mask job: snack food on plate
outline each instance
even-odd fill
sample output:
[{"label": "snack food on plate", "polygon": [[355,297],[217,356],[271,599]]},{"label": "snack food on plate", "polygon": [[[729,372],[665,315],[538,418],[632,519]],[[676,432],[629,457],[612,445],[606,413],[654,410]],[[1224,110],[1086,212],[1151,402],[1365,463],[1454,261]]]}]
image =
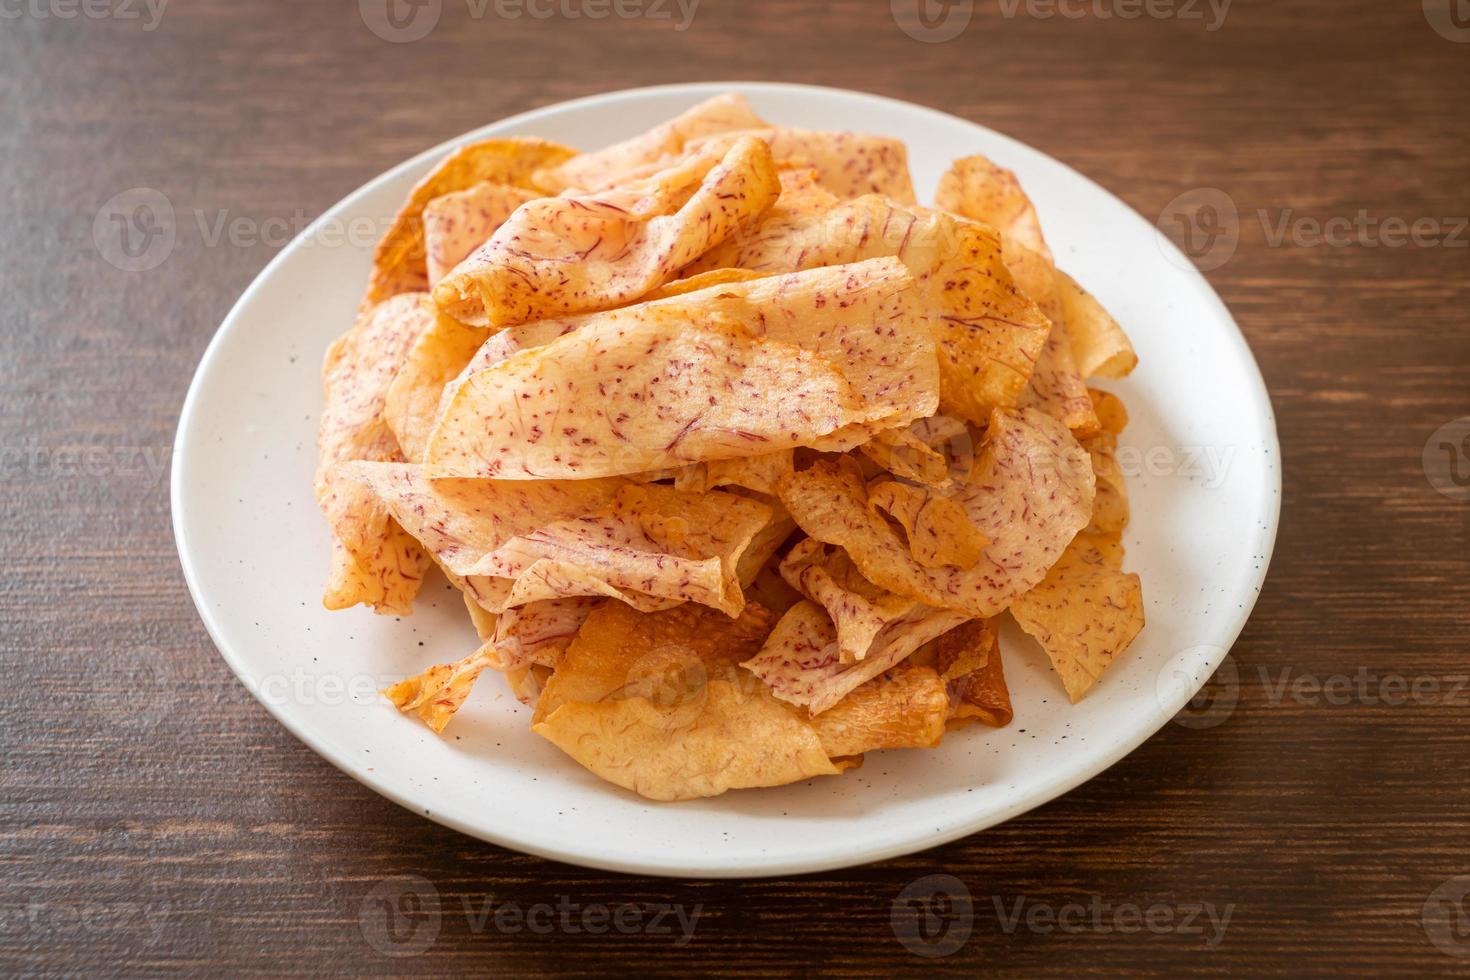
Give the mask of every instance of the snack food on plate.
[{"label": "snack food on plate", "polygon": [[[1013,173],[980,156],[962,156],[941,178],[933,207],[917,204],[902,142],[883,136],[774,126],[735,94],[714,98],[632,139],[584,154],[534,137],[483,141],[453,152],[418,184],[378,248],[358,321],[327,351],[316,494],[333,536],[325,604],[403,616],[434,567],[463,595],[478,641],[455,663],[409,665],[385,697],[438,733],[495,673],[532,712],[530,728],[595,775],[654,800],[680,800],[843,773],[876,749],[935,748],[950,731],[1008,725],[1014,715],[1003,660],[1045,657],[1070,700],[1082,699],[1144,626],[1140,579],[1123,570],[1128,498],[1115,450],[1128,417],[1121,398],[1088,382],[1124,377],[1138,361],[1124,330],[1095,297],[1056,266],[1038,214]],[[1009,616],[1035,643],[1003,646],[999,626]]]}]

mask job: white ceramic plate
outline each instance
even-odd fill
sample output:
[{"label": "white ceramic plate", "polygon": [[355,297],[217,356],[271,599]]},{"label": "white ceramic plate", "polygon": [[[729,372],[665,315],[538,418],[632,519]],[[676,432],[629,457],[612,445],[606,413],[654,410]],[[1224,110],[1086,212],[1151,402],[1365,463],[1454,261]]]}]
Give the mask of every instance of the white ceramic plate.
[{"label": "white ceramic plate", "polygon": [[[1266,571],[1279,516],[1279,455],[1269,401],[1256,365],[1229,313],[1201,276],[1144,219],[1088,179],[1033,149],[965,120],[906,103],[854,92],[790,85],[731,83],[673,86],[612,93],[525,113],[427,151],[350,194],[277,256],[243,295],[207,349],[183,408],[171,473],[175,532],[186,578],[204,623],[232,670],[288,729],[340,769],[407,808],[460,831],[518,850],[596,868],[680,876],[752,876],[799,873],[863,863],[929,847],[990,827],[1064,793],[1117,761],[1166,723],[1218,666],[1246,620]],[[455,144],[493,136],[538,135],[590,150],[632,135],[715,93],[745,91],[758,114],[779,124],[872,131],[906,141],[920,200],[927,201],[950,159],[980,151],[1017,172],[1037,205],[1059,264],[1095,293],[1130,332],[1142,362],[1130,379],[1106,385],[1123,394],[1132,418],[1122,442],[1133,508],[1126,567],[1142,575],[1149,625],[1081,705],[1071,706],[1039,650],[1017,634],[1007,635],[1007,670],[1017,718],[1007,729],[956,731],[937,750],[871,753],[862,769],[844,776],[672,805],[653,804],[596,779],[528,730],[529,713],[489,674],[441,739],[390,706],[374,692],[433,663],[459,659],[477,644],[460,599],[441,582],[425,593],[414,616],[399,621],[360,609],[328,614],[318,601],[328,560],[328,534],[312,498],[314,440],[321,400],[318,366],[329,342],[349,326],[370,266],[370,228],[381,229],[419,178]]]}]

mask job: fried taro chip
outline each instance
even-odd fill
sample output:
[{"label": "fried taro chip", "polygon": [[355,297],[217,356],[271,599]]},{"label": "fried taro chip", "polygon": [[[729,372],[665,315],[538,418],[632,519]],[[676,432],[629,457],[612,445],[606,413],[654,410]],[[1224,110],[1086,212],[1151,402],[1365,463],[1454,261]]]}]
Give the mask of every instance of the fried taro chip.
[{"label": "fried taro chip", "polygon": [[726,268],[717,269],[669,282],[641,297],[640,301],[647,302],[679,296],[717,286],[746,282],[764,277],[762,273],[742,269]]},{"label": "fried taro chip", "polygon": [[318,464],[314,482],[315,496],[333,533],[332,566],[322,603],[329,609],[341,609],[363,602],[379,613],[408,614],[430,560],[366,488],[337,476],[336,463],[352,460],[388,461],[400,459],[398,442],[384,420],[385,399],[392,379],[419,337],[433,323],[433,315],[422,294],[405,294],[380,304],[358,318],[357,323],[328,349],[323,369],[324,405],[318,438]]},{"label": "fried taro chip", "polygon": [[1068,425],[1074,431],[1085,434],[1096,430],[1098,422],[1092,410],[1083,375],[1075,362],[1066,315],[1067,306],[1062,297],[1061,274],[1052,265],[1049,259],[1008,238],[1003,241],[1004,262],[1020,288],[1035,301],[1052,324],[1018,404],[1037,407]]},{"label": "fried taro chip", "polygon": [[1089,389],[1095,412],[1100,421],[1101,428],[1098,432],[1080,440],[1081,445],[1088,451],[1096,479],[1096,492],[1092,520],[1087,530],[1106,535],[1119,536],[1128,524],[1130,512],[1125,479],[1116,457],[1118,436],[1127,424],[1126,410],[1118,396],[1098,389]]},{"label": "fried taro chip", "polygon": [[858,448],[863,454],[879,466],[898,477],[936,488],[948,488],[952,483],[949,460],[910,429],[890,429],[877,433],[872,440]]},{"label": "fried taro chip", "polygon": [[772,614],[752,603],[736,621],[695,605],[646,616],[620,606],[608,606],[591,615],[541,694],[532,728],[597,775],[653,799],[670,800],[712,796],[734,788],[778,785],[847,769],[868,749],[934,745],[942,735],[946,703],[942,684],[931,670],[904,671],[885,683],[862,687],[822,717],[813,719],[779,700],[737,665],[756,651],[771,628]]},{"label": "fried taro chip", "polygon": [[781,480],[778,495],[803,531],[815,539],[843,547],[867,579],[891,592],[978,617],[994,616],[1041,581],[1074,535],[1089,522],[1096,487],[1087,454],[1062,424],[1034,409],[995,411],[970,479],[952,493],[978,533],[989,539],[978,562],[970,568],[951,566],[930,569],[914,559],[900,533],[871,510],[861,470],[850,458],[820,461]]},{"label": "fried taro chip", "polygon": [[539,600],[586,595],[611,597],[649,611],[686,601],[709,603],[734,615],[744,605],[738,566],[745,551],[773,522],[790,520],[759,501],[724,492],[688,493],[669,487],[614,480],[510,482],[503,481],[427,480],[415,466],[357,466],[347,474],[366,484],[449,570],[462,578],[479,603],[494,613]]},{"label": "fried taro chip", "polygon": [[921,487],[893,480],[883,479],[868,485],[868,504],[871,509],[883,511],[904,527],[911,556],[926,568],[939,568],[946,565],[968,568],[977,563],[989,541],[971,522],[965,509],[953,498]]},{"label": "fried taro chip", "polygon": [[427,463],[434,475],[521,479],[567,479],[637,473],[706,459],[770,453],[823,440],[849,426],[882,421],[893,411],[888,405],[866,405],[834,364],[799,347],[753,337],[742,325],[714,319],[694,324],[667,311],[648,310],[635,317],[611,317],[468,378],[457,391],[429,445]]},{"label": "fried taro chip", "polygon": [[606,601],[600,597],[579,596],[538,601],[509,609],[497,618],[493,638],[493,645],[506,670],[535,664],[554,669],[589,615]]},{"label": "fried taro chip", "polygon": [[480,628],[485,613],[467,596],[467,603],[484,643],[476,652],[458,662],[433,666],[419,674],[384,689],[382,693],[401,711],[414,713],[436,733],[441,733],[466,700],[475,681],[487,669],[516,674],[522,689],[532,666],[554,668],[587,616],[605,600],[587,597],[547,600],[511,609],[499,617],[490,617],[490,630]]},{"label": "fried taro chip", "polygon": [[547,193],[558,194],[570,189],[590,189],[606,186],[620,176],[657,162],[665,157],[682,153],[690,140],[718,133],[764,127],[765,123],[752,111],[743,95],[732,93],[706,100],[677,117],[633,138],[600,150],[549,164],[534,175],[535,184]]},{"label": "fried taro chip", "polygon": [[932,669],[905,665],[880,678],[876,678],[856,688],[834,706],[810,720],[825,750],[833,760],[860,755],[871,750],[894,748],[932,748],[938,745],[945,732],[949,702],[945,684]]},{"label": "fried taro chip", "polygon": [[1096,431],[1099,423],[1094,413],[1084,380],[1074,361],[1066,320],[1056,319],[1018,404],[1037,408],[1058,419],[1081,436]]},{"label": "fried taro chip", "polygon": [[[516,580],[545,561],[580,571],[618,591],[610,596],[626,600],[624,593],[706,604],[735,617],[745,605],[738,573],[739,560],[758,534],[773,522],[772,508],[754,500],[724,492],[690,493],[658,485],[628,485],[621,487],[609,505],[596,514],[552,523],[507,541],[475,563],[472,573]],[[583,595],[585,583],[564,591],[551,585],[554,595]],[[529,595],[543,596],[538,592],[519,594],[514,589],[508,605],[521,605]],[[546,582],[537,580],[537,588],[547,588]]]},{"label": "fried taro chip", "polygon": [[706,461],[687,465],[678,471],[675,478],[675,486],[681,490],[704,491],[723,486],[734,486],[774,496],[778,480],[793,471],[793,450],[783,450],[778,452],[755,456]]},{"label": "fried taro chip", "polygon": [[722,149],[747,136],[759,137],[769,145],[773,158],[792,169],[808,169],[814,172],[817,184],[840,199],[851,199],[874,193],[906,205],[915,203],[905,144],[897,139],[855,132],[810,130],[787,127],[775,127],[719,134],[691,142],[686,149],[692,152],[707,152],[714,148]]},{"label": "fried taro chip", "polygon": [[483,671],[496,665],[493,647],[487,643],[468,657],[455,663],[435,665],[420,674],[389,686],[381,692],[402,712],[415,714],[436,733],[441,733],[466,700],[475,682]]},{"label": "fried taro chip", "polygon": [[813,717],[831,708],[859,686],[892,669],[926,643],[964,622],[968,615],[915,603],[907,613],[885,624],[874,637],[866,657],[854,663],[843,662],[837,628],[823,607],[807,600],[794,605],[782,617],[757,655],[740,664],[767,684],[776,698],[807,709]]},{"label": "fried taro chip", "polygon": [[1010,610],[1019,625],[1042,645],[1062,681],[1071,702],[1078,702],[1145,625],[1139,576],[1119,570],[1123,551],[1114,538],[1083,533],[1076,537],[1042,582],[1013,603]]},{"label": "fried taro chip", "polygon": [[1057,270],[1056,274],[1058,291],[1064,311],[1070,343],[1077,368],[1083,377],[1120,378],[1130,374],[1139,361],[1126,334],[1118,323],[1096,299],[1065,272]]},{"label": "fried taro chip", "polygon": [[865,579],[843,550],[806,537],[796,544],[779,565],[780,575],[801,594],[824,608],[835,626],[840,661],[851,664],[865,658],[873,648],[875,639],[887,625],[912,612],[919,603],[913,599],[889,593]]},{"label": "fried taro chip", "polygon": [[522,137],[488,140],[461,147],[451,154],[416,185],[375,250],[372,275],[361,306],[365,310],[392,296],[407,292],[426,291],[429,287],[423,216],[424,208],[434,199],[488,182],[530,190],[532,171],[562,162],[575,154],[570,148],[536,138]]},{"label": "fried taro chip", "polygon": [[956,160],[940,178],[935,199],[937,207],[960,216],[992,226],[1005,236],[1052,261],[1051,253],[1045,242],[1037,212],[1013,172],[997,165],[980,154]]},{"label": "fried taro chip", "polygon": [[1046,340],[1049,323],[1038,308],[1018,287],[1005,263],[1001,239],[992,229],[938,212],[903,207],[879,196],[866,196],[822,212],[768,215],[750,233],[716,247],[687,272],[731,265],[773,274],[887,256],[898,257],[915,277],[931,314],[941,374],[940,410],[983,426],[992,408],[1015,406]]},{"label": "fried taro chip", "polygon": [[520,205],[541,195],[516,187],[485,181],[473,187],[441,196],[430,201],[423,211],[424,239],[429,287],[436,284],[466,257],[492,236]]},{"label": "fried taro chip", "polygon": [[947,727],[958,728],[977,722],[990,727],[1003,727],[1013,719],[1013,712],[1008,689],[1005,681],[997,631],[990,620],[972,620],[934,641],[934,667],[946,683],[949,703]]},{"label": "fried taro chip", "polygon": [[531,728],[597,776],[649,799],[671,801],[717,796],[731,789],[785,785],[815,776],[840,774],[847,765],[829,758],[815,729],[762,693],[724,679],[710,679],[700,689],[696,710],[686,718],[686,711],[641,696],[604,701],[567,703]]},{"label": "fried taro chip", "polygon": [[925,327],[922,301],[902,263],[885,259],[717,287],[593,316],[552,342],[522,352],[458,381],[425,456],[432,475],[519,479],[578,478],[646,472],[701,461],[765,455],[798,446],[841,450],[866,440],[873,431],[900,426],[933,413],[938,396],[938,369]]},{"label": "fried taro chip", "polygon": [[388,388],[384,408],[384,420],[396,438],[404,457],[411,462],[421,462],[438,413],[445,387],[459,376],[485,341],[486,333],[439,314],[418,338]]},{"label": "fried taro chip", "polygon": [[533,200],[520,208],[484,243],[433,288],[438,309],[470,325],[502,327],[565,314],[614,308],[638,298],[676,277],[677,272],[766,210],[779,195],[780,183],[768,147],[757,139],[737,140],[722,157],[694,155],[650,177],[593,194]]}]

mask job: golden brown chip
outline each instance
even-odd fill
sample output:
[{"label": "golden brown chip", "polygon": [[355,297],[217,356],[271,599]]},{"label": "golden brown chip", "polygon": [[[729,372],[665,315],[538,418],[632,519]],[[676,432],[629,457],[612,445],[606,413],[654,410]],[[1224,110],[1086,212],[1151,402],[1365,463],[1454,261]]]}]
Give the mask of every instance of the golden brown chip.
[{"label": "golden brown chip", "polygon": [[598,151],[582,154],[564,162],[552,161],[534,175],[535,184],[548,194],[558,194],[569,189],[591,189],[606,186],[620,176],[659,161],[668,155],[681,154],[689,140],[717,133],[764,127],[764,123],[751,109],[743,96],[736,92],[712,98],[693,107],[681,115],[642,134]]},{"label": "golden brown chip", "polygon": [[503,327],[564,314],[610,309],[631,302],[677,277],[677,272],[766,210],[779,195],[780,183],[768,147],[758,139],[737,140],[723,156],[691,156],[647,178],[593,194],[534,200],[520,207],[493,235],[432,289],[439,310],[471,325]]},{"label": "golden brown chip", "polygon": [[521,204],[540,196],[534,192],[503,184],[485,182],[461,191],[457,191],[432,199],[423,210],[423,217],[428,285],[432,287],[493,234]]},{"label": "golden brown chip", "polygon": [[438,412],[445,386],[459,376],[487,337],[485,331],[467,326],[440,313],[418,338],[388,389],[384,407],[384,420],[395,436],[405,459],[411,462],[421,462]]},{"label": "golden brown chip", "polygon": [[1119,324],[1095,298],[1064,272],[1057,270],[1057,284],[1067,323],[1069,339],[1077,367],[1083,377],[1121,378],[1131,373],[1138,361],[1130,341]]},{"label": "golden brown chip", "polygon": [[703,491],[722,486],[738,486],[764,494],[774,495],[779,479],[793,471],[793,450],[784,450],[764,455],[707,461],[687,465],[676,472],[675,486],[683,490]]},{"label": "golden brown chip", "polygon": [[533,171],[556,164],[573,156],[574,150],[538,138],[520,137],[483,141],[456,149],[417,184],[375,250],[372,274],[362,304],[363,311],[399,293],[426,291],[429,287],[422,211],[434,199],[487,181],[532,190],[530,179]]},{"label": "golden brown chip", "polygon": [[459,381],[428,448],[425,462],[433,475],[517,479],[585,478],[603,475],[641,473],[703,460],[764,455],[802,445],[842,449],[865,440],[870,432],[932,414],[938,394],[938,370],[927,334],[922,302],[907,271],[894,259],[882,259],[719,287],[594,315],[551,343],[521,352]]},{"label": "golden brown chip", "polygon": [[771,614],[752,603],[736,621],[691,605],[647,616],[622,607],[608,606],[590,616],[541,694],[533,728],[598,776],[653,799],[670,800],[712,796],[733,788],[779,785],[819,775],[833,775],[858,763],[856,757],[868,749],[934,745],[942,735],[947,703],[942,684],[932,670],[916,669],[858,690],[823,717],[815,720],[776,699],[767,688],[736,667],[757,648],[771,625]]},{"label": "golden brown chip", "polygon": [[384,407],[390,383],[419,337],[433,323],[433,315],[422,294],[404,294],[381,304],[359,317],[355,326],[330,346],[323,368],[324,406],[318,437],[318,465],[314,482],[315,496],[333,532],[332,565],[323,600],[327,609],[341,609],[363,602],[381,614],[408,614],[430,560],[367,489],[336,474],[336,463],[352,460],[388,461],[400,458],[398,442],[384,421]]},{"label": "golden brown chip", "polygon": [[1041,584],[1016,600],[1011,607],[1012,614],[1024,630],[1035,638],[1047,653],[1073,703],[1082,698],[1116,657],[1129,645],[1145,623],[1139,576],[1118,570],[1122,549],[1112,537],[1079,533]]},{"label": "golden brown chip", "polygon": [[988,540],[971,522],[965,509],[954,498],[910,484],[882,478],[868,487],[869,508],[884,511],[905,529],[911,556],[927,568],[937,568],[947,565],[969,568],[979,561]]},{"label": "golden brown chip", "polygon": [[995,228],[1002,234],[1051,261],[1052,257],[1042,234],[1039,218],[1032,203],[1022,189],[1014,173],[995,164],[983,156],[975,155],[956,160],[940,178],[935,199],[938,207],[972,220],[982,222]]},{"label": "golden brown chip", "polygon": [[945,684],[934,671],[924,667],[906,666],[857,687],[836,705],[811,720],[825,752],[833,759],[858,755],[872,750],[896,748],[931,748],[938,745],[946,729],[945,721],[949,706]]},{"label": "golden brown chip", "polygon": [[1061,421],[1081,436],[1096,431],[1099,425],[1083,377],[1073,360],[1067,325],[1065,319],[1056,319],[1018,404],[1038,408]]},{"label": "golden brown chip", "polygon": [[848,458],[821,461],[780,481],[781,499],[802,529],[813,538],[844,547],[865,577],[888,591],[979,617],[995,616],[1016,597],[1039,583],[1075,533],[1088,523],[1096,487],[1087,455],[1064,426],[1034,408],[1017,411],[995,411],[970,480],[957,486],[953,494],[976,530],[990,540],[974,567],[927,568],[914,559],[900,533],[870,509],[861,470]]},{"label": "golden brown chip", "polygon": [[1094,410],[1100,421],[1102,429],[1116,436],[1121,434],[1128,422],[1128,416],[1125,405],[1117,395],[1100,389],[1089,388],[1088,393],[1094,405]]},{"label": "golden brown chip", "polygon": [[436,733],[440,733],[463,704],[476,680],[485,669],[495,666],[493,648],[487,644],[468,657],[455,663],[435,665],[420,674],[385,688],[382,692],[400,711],[414,713]]},{"label": "golden brown chip", "polygon": [[949,701],[948,727],[957,728],[977,722],[992,727],[1003,727],[1013,719],[1012,704],[1004,677],[998,635],[991,621],[973,620],[939,638],[935,643],[935,667],[947,682]]},{"label": "golden brown chip", "polygon": [[877,433],[872,440],[859,447],[860,452],[879,466],[896,476],[932,487],[947,488],[951,485],[950,462],[945,456],[913,432],[911,428],[891,429]]},{"label": "golden brown chip", "polygon": [[1015,406],[1046,340],[1049,322],[1016,284],[1005,264],[1001,238],[991,229],[938,212],[903,207],[879,196],[866,196],[823,212],[782,214],[776,208],[747,235],[737,237],[711,251],[688,271],[729,266],[779,273],[887,256],[898,257],[914,275],[930,309],[941,373],[940,410],[983,426],[992,408]]}]

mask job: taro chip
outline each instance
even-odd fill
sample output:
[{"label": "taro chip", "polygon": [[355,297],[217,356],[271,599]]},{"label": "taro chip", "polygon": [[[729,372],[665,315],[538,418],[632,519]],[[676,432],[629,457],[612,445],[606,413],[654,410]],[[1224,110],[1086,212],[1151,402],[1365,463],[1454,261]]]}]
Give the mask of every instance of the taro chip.
[{"label": "taro chip", "polygon": [[718,287],[590,316],[552,342],[523,351],[457,381],[425,457],[432,475],[506,479],[582,478],[646,472],[700,461],[765,455],[800,446],[842,450],[866,440],[872,431],[905,425],[935,411],[939,372],[927,334],[922,301],[903,265],[889,258]]},{"label": "taro chip", "polygon": [[471,360],[486,338],[484,330],[468,327],[440,313],[419,337],[389,386],[384,406],[384,420],[397,439],[403,455],[410,462],[421,462],[438,413],[445,386],[455,379]]},{"label": "taro chip", "polygon": [[1073,359],[1067,323],[1064,319],[1056,319],[1018,404],[1037,407],[1066,425],[1083,436],[1097,430],[1099,424],[1084,380]]},{"label": "taro chip", "polygon": [[1096,299],[1067,274],[1057,270],[1057,284],[1068,327],[1068,333],[1076,365],[1083,377],[1122,378],[1130,373],[1139,362],[1130,341],[1119,324]]},{"label": "taro chip", "polygon": [[436,284],[466,257],[493,235],[520,205],[541,195],[517,187],[489,182],[484,182],[462,191],[453,192],[434,199],[424,208],[423,217],[428,282],[430,286]]},{"label": "taro chip", "polygon": [[426,291],[429,287],[423,216],[424,209],[434,199],[487,182],[529,189],[532,171],[557,164],[573,156],[574,150],[537,138],[519,137],[478,142],[455,150],[417,184],[375,250],[372,275],[361,306],[364,310],[400,293]]},{"label": "taro chip", "polygon": [[616,605],[594,612],[550,679],[538,703],[532,728],[598,776],[652,799],[671,800],[713,796],[734,788],[775,785],[842,771],[829,758],[812,728],[756,685],[743,684],[733,664],[754,652],[770,628],[771,615],[753,604],[733,621],[718,613],[688,606],[649,616]]},{"label": "taro chip", "polygon": [[390,384],[419,337],[433,322],[433,315],[422,294],[406,294],[386,301],[361,316],[352,329],[329,348],[323,368],[325,402],[319,432],[315,495],[333,533],[332,566],[322,603],[329,609],[341,609],[363,602],[379,613],[408,614],[429,565],[429,559],[371,492],[351,480],[342,480],[335,470],[338,463],[352,460],[391,461],[401,458],[398,443],[384,420],[384,406]]},{"label": "taro chip", "polygon": [[[771,522],[772,509],[754,500],[725,492],[689,493],[662,486],[629,484],[620,488],[606,509],[587,516],[547,524],[527,534],[510,539],[475,563],[473,574],[516,580],[529,571],[537,576],[537,586],[560,596],[586,595],[587,580],[578,576],[571,588],[542,581],[549,562],[563,575],[572,568],[613,589],[590,592],[629,601],[625,594],[704,603],[735,617],[745,605],[738,570],[741,555]],[[543,599],[549,594],[513,591],[506,605],[521,605],[531,594]]]},{"label": "taro chip", "polygon": [[876,434],[872,440],[858,448],[863,454],[879,466],[896,476],[922,484],[938,488],[947,488],[951,485],[950,460],[910,429],[887,429]]},{"label": "taro chip", "polygon": [[441,733],[466,700],[476,680],[485,669],[496,666],[494,651],[490,644],[486,644],[468,657],[455,663],[435,665],[420,674],[389,686],[381,692],[401,711],[415,714],[436,733]]},{"label": "taro chip", "polygon": [[843,131],[821,131],[782,127],[776,127],[717,135],[692,142],[686,149],[696,152],[725,147],[745,136],[758,137],[769,144],[773,158],[792,167],[812,170],[819,185],[840,199],[850,199],[869,194],[881,195],[903,205],[915,203],[905,144],[900,140],[868,134]]},{"label": "taro chip", "polygon": [[992,407],[1016,405],[1046,338],[1050,323],[1033,301],[1019,289],[1005,263],[1002,240],[992,229],[939,212],[903,207],[883,197],[866,196],[824,211],[787,213],[775,207],[753,230],[709,251],[689,272],[731,265],[774,274],[888,256],[898,257],[912,273],[931,312],[941,375],[940,410],[983,426]]},{"label": "taro chip", "polygon": [[704,491],[717,487],[734,486],[774,496],[778,481],[793,471],[793,451],[783,451],[756,456],[714,460],[691,464],[677,471],[674,485],[681,490]]},{"label": "taro chip", "polygon": [[581,596],[540,601],[509,609],[497,619],[493,636],[493,644],[506,669],[536,664],[554,669],[589,615],[606,601],[596,597]]},{"label": "taro chip", "polygon": [[776,698],[807,709],[813,717],[834,706],[855,689],[896,666],[922,646],[968,619],[966,614],[917,604],[907,613],[885,624],[875,637],[867,655],[855,664],[842,662],[837,629],[823,606],[806,600],[793,606],[783,615],[757,655],[740,664],[767,684]]},{"label": "taro chip", "polygon": [[1051,254],[1045,242],[1037,212],[1013,172],[995,164],[983,156],[975,155],[955,160],[940,178],[935,200],[938,207],[969,219],[985,223],[1051,261]]},{"label": "taro chip", "polygon": [[693,156],[644,179],[592,194],[534,200],[522,206],[483,244],[432,289],[439,310],[471,325],[503,327],[548,317],[620,307],[677,277],[678,271],[766,210],[777,198],[781,186],[768,147],[756,138],[736,141],[723,156]]},{"label": "taro chip", "polygon": [[743,95],[732,93],[715,97],[699,104],[677,117],[629,140],[561,162],[553,162],[534,175],[535,184],[551,195],[573,188],[593,188],[605,186],[622,175],[657,162],[667,156],[680,154],[690,140],[718,133],[764,127],[764,123],[751,109]]},{"label": "taro chip", "polygon": [[885,479],[870,485],[868,491],[869,507],[886,513],[904,528],[912,557],[927,568],[937,568],[947,565],[969,568],[977,563],[989,541],[971,522],[965,509],[953,498],[913,485]]},{"label": "taro chip", "polygon": [[835,624],[840,661],[851,664],[865,658],[873,647],[875,638],[889,624],[912,612],[919,604],[916,600],[888,593],[864,578],[844,551],[808,538],[797,543],[782,561],[779,568],[782,577],[801,594],[822,606]]},{"label": "taro chip", "polygon": [[1116,457],[1118,437],[1127,423],[1127,414],[1122,402],[1116,395],[1096,389],[1089,389],[1095,412],[1100,421],[1101,428],[1097,433],[1079,440],[1090,456],[1097,485],[1092,521],[1087,530],[1118,537],[1128,524],[1130,512],[1125,479]]},{"label": "taro chip", "polygon": [[1004,727],[1014,718],[1011,701],[1005,679],[997,632],[989,620],[973,620],[939,638],[933,645],[935,652],[934,666],[946,682],[949,700],[948,727],[957,728],[978,722],[990,727]]},{"label": "taro chip", "polygon": [[1129,645],[1145,623],[1139,576],[1120,571],[1121,547],[1110,537],[1080,533],[1040,584],[1014,602],[1010,609],[1018,624],[1043,647],[1061,679],[1070,699],[1075,703],[1083,697],[1112,662]]},{"label": "taro chip", "polygon": [[854,689],[835,705],[811,720],[825,751],[834,759],[855,756],[877,749],[932,748],[938,745],[945,732],[949,703],[945,684],[932,669],[905,665],[880,678],[876,678]]},{"label": "taro chip", "polygon": [[769,689],[737,666],[754,653],[771,628],[772,614],[752,603],[736,620],[691,605],[647,616],[613,604],[591,615],[539,696],[533,728],[598,776],[652,799],[671,800],[713,796],[733,788],[780,785],[819,775],[834,775],[857,764],[862,753],[872,749],[934,746],[942,736],[948,706],[943,682],[927,668],[904,669],[878,683],[862,685],[823,715],[813,718],[774,697]]},{"label": "taro chip", "polygon": [[781,480],[780,498],[800,527],[812,538],[843,547],[866,578],[890,592],[978,617],[994,616],[1041,581],[1076,532],[1086,525],[1092,513],[1095,484],[1088,456],[1064,426],[1034,408],[1017,411],[995,411],[970,480],[956,488],[951,496],[964,510],[975,530],[989,541],[974,566],[928,568],[915,559],[902,535],[871,508],[861,469],[850,459],[822,460]]}]

